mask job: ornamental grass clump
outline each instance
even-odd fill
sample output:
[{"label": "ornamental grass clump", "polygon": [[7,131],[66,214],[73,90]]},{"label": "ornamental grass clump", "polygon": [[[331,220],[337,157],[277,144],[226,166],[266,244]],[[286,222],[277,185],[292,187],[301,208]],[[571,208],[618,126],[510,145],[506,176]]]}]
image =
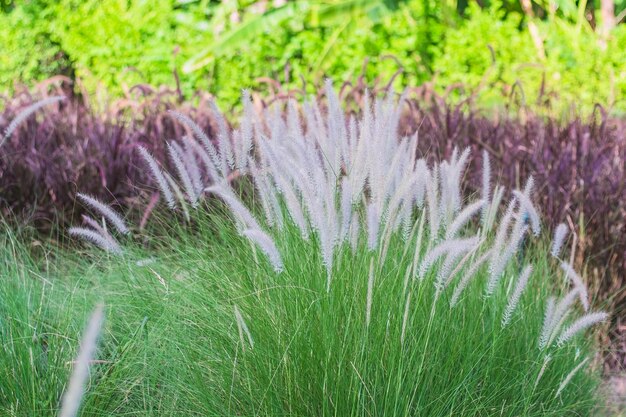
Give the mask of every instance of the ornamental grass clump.
[{"label": "ornamental grass clump", "polygon": [[[194,137],[169,143],[174,170],[170,173],[145,151],[139,151],[170,209],[183,211],[192,220],[185,226],[156,229],[138,244],[128,242],[119,258],[106,258],[101,261],[132,285],[132,294],[120,295],[132,304],[152,290],[141,287],[148,276],[165,303],[154,319],[158,340],[142,361],[175,381],[166,385],[148,379],[128,388],[128,398],[144,398],[150,388],[154,412],[177,414],[163,398],[177,398],[180,415],[365,415],[588,415],[595,406],[596,376],[586,365],[594,352],[584,330],[607,319],[606,312],[592,311],[583,279],[559,255],[564,238],[559,231],[551,253],[541,241],[539,211],[533,203],[534,181],[530,178],[523,189],[506,192],[492,185],[489,161],[483,158],[483,190],[479,197],[462,195],[462,178],[471,158],[469,150],[455,149],[450,159],[432,165],[417,156],[418,135],[399,137],[397,128],[403,101],[392,96],[365,103],[363,116],[346,118],[329,83],[327,87],[328,111],[323,111],[317,102],[305,102],[300,113],[293,102],[258,117],[244,94],[244,116],[236,131],[223,127],[210,140],[189,118],[177,116]],[[506,195],[510,195],[505,211],[498,208]],[[119,407],[132,412],[132,399]],[[120,373],[117,382],[136,377]],[[116,298],[118,310],[124,311],[125,303]],[[157,259],[146,266],[141,259]],[[96,384],[93,395],[103,395]]]}]

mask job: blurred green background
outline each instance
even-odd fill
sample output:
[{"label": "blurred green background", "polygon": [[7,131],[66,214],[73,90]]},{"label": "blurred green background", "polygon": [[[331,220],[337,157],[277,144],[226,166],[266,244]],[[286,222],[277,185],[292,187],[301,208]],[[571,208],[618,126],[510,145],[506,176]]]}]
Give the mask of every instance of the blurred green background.
[{"label": "blurred green background", "polygon": [[108,97],[122,97],[137,83],[176,87],[175,71],[183,94],[188,99],[199,89],[213,93],[224,108],[238,105],[241,88],[261,88],[267,85],[259,78],[268,77],[279,82],[284,90],[304,87],[313,93],[324,77],[354,82],[362,73],[371,84],[377,77],[385,83],[399,70],[403,71],[393,80],[397,89],[429,83],[439,93],[460,85],[449,97],[461,100],[473,92],[477,103],[486,108],[501,107],[514,90],[516,101],[561,114],[574,106],[580,112],[589,112],[597,102],[618,115],[626,111],[626,26],[622,23],[626,9],[626,0],[556,1],[347,0],[308,1],[112,0],[0,0],[0,91],[11,93],[18,85],[30,85],[59,73],[81,81],[82,91],[91,94],[105,92]]}]

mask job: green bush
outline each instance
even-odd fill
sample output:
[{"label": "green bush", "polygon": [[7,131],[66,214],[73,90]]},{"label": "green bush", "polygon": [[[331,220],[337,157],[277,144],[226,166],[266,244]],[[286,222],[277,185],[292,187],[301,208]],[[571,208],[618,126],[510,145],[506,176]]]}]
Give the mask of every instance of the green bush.
[{"label": "green bush", "polygon": [[2,89],[11,88],[14,82],[23,82],[30,83],[47,78],[53,74],[66,73],[70,65],[62,48],[58,43],[50,39],[49,32],[49,25],[46,21],[51,18],[51,11],[43,4],[35,2],[26,2],[21,7],[17,7],[8,14],[0,13],[0,45],[2,45],[2,52],[0,56],[0,85]]},{"label": "green bush", "polygon": [[626,72],[624,68],[626,53],[622,45],[626,42],[626,26],[617,26],[605,47],[600,44],[600,38],[587,26],[580,27],[562,20],[549,20],[537,22],[544,44],[546,59],[541,58],[528,31],[518,29],[524,25],[523,16],[517,13],[504,14],[503,10],[496,7],[484,10],[472,3],[468,19],[456,30],[448,33],[435,58],[435,67],[439,74],[437,83],[440,88],[456,83],[462,83],[472,88],[478,87],[484,75],[487,85],[495,88],[488,88],[480,95],[484,103],[493,104],[502,100],[502,93],[510,95],[513,84],[520,82],[526,104],[541,103],[548,101],[560,100],[562,106],[575,105],[584,112],[590,111],[596,102],[606,106],[615,103],[617,111],[624,112],[626,104],[622,98],[626,92]]},{"label": "green bush", "polygon": [[461,83],[466,91],[453,97],[460,98],[482,86],[477,102],[485,107],[500,106],[515,84],[520,84],[527,104],[542,103],[561,111],[573,103],[587,113],[597,101],[623,113],[626,104],[622,98],[626,90],[626,52],[620,47],[626,40],[626,25],[618,25],[605,43],[586,20],[575,20],[576,6],[560,8],[558,14],[534,18],[544,43],[545,59],[537,50],[527,28],[528,20],[516,2],[493,1],[483,9],[472,1],[467,9],[460,7],[463,2],[437,2],[421,0],[391,1],[298,1],[260,12],[260,1],[218,2],[206,0],[168,0],[161,2],[106,0],[63,0],[58,3],[40,0],[13,5],[0,16],[0,39],[10,52],[0,59],[0,81],[9,88],[13,81],[31,82],[62,71],[74,72],[92,93],[100,84],[115,96],[137,83],[175,86],[174,69],[180,75],[183,92],[188,96],[200,88],[217,95],[223,103],[237,106],[241,88],[262,86],[257,78],[268,77],[278,80],[287,89],[302,87],[301,76],[305,77],[309,92],[327,76],[340,80],[356,81],[367,58],[369,62],[364,74],[370,82],[377,78],[388,80],[401,68],[404,73],[395,79],[395,87],[414,86],[433,80],[437,91],[442,92],[452,84]]}]

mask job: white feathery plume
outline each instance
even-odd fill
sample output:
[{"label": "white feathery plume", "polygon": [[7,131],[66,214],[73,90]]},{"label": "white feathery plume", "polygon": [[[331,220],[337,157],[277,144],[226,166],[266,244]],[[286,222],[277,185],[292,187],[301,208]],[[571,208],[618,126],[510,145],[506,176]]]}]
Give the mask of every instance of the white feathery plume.
[{"label": "white feathery plume", "polygon": [[245,172],[247,158],[252,148],[254,127],[253,125],[254,111],[251,100],[249,91],[245,89],[242,93],[242,99],[244,106],[244,114],[241,122],[239,140],[239,144],[235,143],[235,164],[237,169],[242,172]]},{"label": "white feathery plume", "polygon": [[558,346],[561,346],[574,337],[575,335],[597,323],[604,321],[608,318],[608,314],[605,312],[595,312],[593,313],[589,313],[583,316],[577,320],[561,333],[556,342]]},{"label": "white feathery plume", "polygon": [[164,176],[156,161],[150,153],[142,146],[138,146],[138,150],[142,157],[148,165],[153,177],[156,181],[161,193],[165,199],[169,208],[172,209],[176,207],[175,199],[169,186],[167,181]]},{"label": "white feathery plume", "polygon": [[494,224],[498,209],[500,207],[504,194],[505,188],[500,186],[495,186],[492,199],[487,211],[487,219],[483,227],[483,234],[486,235],[492,230]]},{"label": "white feathery plume", "polygon": [[555,311],[556,301],[554,296],[550,296],[547,301],[543,324],[539,340],[539,348],[543,350],[547,346],[548,342],[551,332],[551,324]]},{"label": "white feathery plume", "polygon": [[233,213],[240,218],[248,229],[260,230],[261,228],[252,214],[240,201],[226,185],[215,185],[205,189],[205,191],[216,194],[218,196],[228,205]]},{"label": "white feathery plume", "polygon": [[[402,159],[406,157],[407,153],[407,145],[406,141],[402,141],[397,148],[389,166],[387,168],[387,173],[394,173],[401,172],[401,163]],[[394,180],[395,180],[394,175],[387,175],[385,181],[381,183],[381,193],[383,200],[387,200],[390,196],[390,194],[394,187],[392,187]]]},{"label": "white feathery plume", "polygon": [[211,141],[208,137],[202,130],[192,119],[187,116],[183,114],[173,110],[169,110],[169,112],[172,116],[192,130],[192,131],[196,137],[203,145],[213,161],[215,166],[220,166],[220,158],[214,146]]},{"label": "white feathery plume", "polygon": [[437,187],[439,172],[438,166],[434,166],[429,175],[426,185],[426,196],[428,207],[429,218],[430,234],[430,241],[436,241],[439,229],[438,193]]},{"label": "white feathery plume", "polygon": [[267,176],[262,173],[259,169],[251,165],[252,179],[264,212],[268,224],[272,227],[276,226],[278,229],[282,229],[283,223],[283,218],[279,204],[274,191],[269,183]]},{"label": "white feathery plume", "polygon": [[209,104],[215,118],[218,128],[218,140],[220,156],[223,163],[223,167],[222,176],[228,176],[228,168],[234,168],[234,158],[232,148],[230,141],[230,137],[227,123],[221,112],[214,101],[212,99]]},{"label": "white feathery plume", "polygon": [[233,308],[240,339],[242,345],[242,349],[245,350],[244,337],[244,333],[247,338],[251,348],[254,348],[254,341],[250,332],[237,305],[233,305]]},{"label": "white feathery plume", "polygon": [[200,169],[197,162],[195,154],[195,150],[191,143],[196,143],[193,139],[188,136],[183,136],[184,149],[182,155],[190,178],[194,187],[194,191],[196,196],[200,196],[204,188],[202,179],[201,178]]},{"label": "white feathery plume", "polygon": [[552,244],[551,249],[551,255],[557,259],[559,255],[568,231],[567,227],[564,223],[560,223],[555,230]]},{"label": "white feathery plume", "polygon": [[412,216],[413,212],[413,204],[406,199],[402,204],[400,208],[398,219],[399,225],[403,226],[402,227],[402,236],[405,241],[408,240],[414,221]]},{"label": "white feathery plume", "polygon": [[468,271],[464,273],[462,278],[459,283],[455,289],[451,298],[450,304],[451,308],[455,306],[458,302],[462,293],[469,283],[475,276],[481,266],[490,258],[491,254],[491,250],[485,252],[469,267]]},{"label": "white feathery plume", "polygon": [[343,177],[341,185],[341,218],[340,239],[343,240],[347,237],[352,217],[352,192],[350,184],[348,177]]},{"label": "white feathery plume", "polygon": [[585,358],[583,361],[574,368],[568,374],[563,380],[559,386],[555,395],[555,398],[559,396],[559,395],[571,380],[574,376],[587,362],[589,358]]},{"label": "white feathery plume", "polygon": [[287,206],[288,211],[291,218],[301,231],[302,236],[305,240],[308,239],[308,226],[305,218],[298,198],[293,189],[291,184],[281,175],[277,173],[274,177],[279,190],[282,195]]},{"label": "white feathery plume", "polygon": [[436,165],[439,168],[438,173],[439,190],[438,211],[440,222],[445,224],[452,213],[450,197],[453,193],[450,189],[450,183],[453,177],[451,164],[453,164],[456,157],[457,148],[455,148],[452,157],[452,161],[443,161]]},{"label": "white feathery plume", "polygon": [[479,200],[467,206],[459,213],[451,224],[447,228],[446,235],[446,239],[450,239],[456,237],[456,236],[467,222],[480,210],[484,208],[485,205],[484,200]]},{"label": "white feathery plume", "polygon": [[[105,224],[101,225],[99,222],[87,215],[82,215],[83,220],[86,224],[92,228],[104,238],[109,240],[113,245],[118,245],[116,240],[108,231]],[[104,224],[104,219],[103,222]]]},{"label": "white feathery plume", "polygon": [[368,245],[368,250],[374,250],[378,244],[380,220],[380,214],[375,202],[371,202],[367,207]]},{"label": "white feathery plume", "polygon": [[486,150],[483,150],[482,157],[483,166],[482,171],[482,200],[483,204],[481,216],[481,222],[484,228],[486,224],[488,216],[488,211],[490,203],[491,181],[491,166],[488,153]]},{"label": "white feathery plume", "polygon": [[[184,138],[188,138],[187,145],[191,147],[200,158],[203,165],[210,178],[214,182],[219,182],[222,178],[206,150],[199,144],[194,140],[190,138],[186,137]],[[201,194],[201,189],[197,194]]]},{"label": "white feathery plume", "polygon": [[462,203],[461,190],[460,186],[461,182],[461,177],[464,171],[470,155],[471,150],[470,147],[466,147],[463,151],[460,157],[454,165],[453,176],[454,181],[450,183],[454,187],[450,190],[455,192],[450,196],[452,201],[452,212],[455,213],[460,209]]},{"label": "white feathery plume", "polygon": [[492,264],[496,262],[497,258],[500,256],[500,252],[506,241],[507,235],[509,231],[510,224],[513,217],[516,205],[516,199],[511,199],[508,204],[505,212],[500,221],[496,234],[493,246],[495,250],[493,254]]},{"label": "white feathery plume", "polygon": [[567,316],[570,312],[570,309],[573,304],[578,296],[578,289],[573,289],[568,293],[556,304],[552,318],[549,325],[549,330],[548,345],[552,343],[553,339],[555,338],[559,331]]},{"label": "white feathery plume", "polygon": [[409,200],[413,200],[413,196],[411,195],[413,192],[413,186],[415,183],[415,177],[413,173],[407,174],[403,173],[404,177],[400,182],[394,193],[392,194],[384,214],[384,219],[393,219],[398,209],[402,203]]},{"label": "white feathery plume", "polygon": [[520,203],[522,210],[520,210],[520,215],[527,214],[529,218],[531,226],[534,236],[539,236],[540,232],[540,223],[539,216],[535,207],[530,199],[527,195],[516,190],[514,190],[513,193]]},{"label": "white feathery plume", "polygon": [[98,246],[106,251],[116,255],[122,255],[122,250],[118,243],[106,237],[91,229],[80,227],[73,227],[68,230],[70,235],[78,237],[91,242]]},{"label": "white feathery plume", "polygon": [[92,314],[87,325],[82,338],[77,358],[74,362],[74,367],[67,387],[63,396],[59,417],[76,417],[86,389],[85,386],[89,377],[89,369],[92,361],[97,349],[97,343],[104,320],[104,308],[103,304],[98,304]]},{"label": "white feathery plume", "polygon": [[456,263],[459,267],[469,258],[465,258],[457,264],[457,261],[464,255],[472,251],[477,249],[480,243],[478,237],[477,237],[467,239],[466,241],[459,245],[450,249],[447,253],[446,258],[438,271],[437,278],[435,284],[436,289],[438,293],[444,290],[447,285],[452,278],[452,269]]},{"label": "white feathery plume", "polygon": [[493,249],[492,260],[494,255],[496,256],[496,260],[490,264],[490,272],[486,290],[486,295],[489,296],[494,292],[500,279],[504,272],[504,271],[510,260],[519,248],[528,227],[524,225],[520,225],[515,227],[508,243],[503,249],[501,253],[497,253],[501,250],[495,247]]},{"label": "white feathery plume", "polygon": [[281,256],[274,242],[268,235],[259,229],[247,229],[242,232],[243,235],[259,246],[269,259],[275,271],[279,273],[283,271],[283,265]]},{"label": "white feathery plume", "polygon": [[[459,272],[465,265],[468,262],[473,258],[475,254],[481,247],[485,240],[479,240],[474,246],[474,247],[467,251],[463,258],[457,263],[454,269],[450,272],[443,282],[443,288],[447,288]],[[446,267],[444,262],[443,268]]]},{"label": "white feathery plume", "polygon": [[333,185],[327,186],[325,190],[321,190],[323,194],[322,198],[325,198],[325,207],[326,215],[325,217],[330,238],[330,241],[333,251],[339,240],[340,228],[340,213],[338,213],[337,204],[337,198],[340,191],[334,183],[336,181],[332,179]]},{"label": "white feathery plume", "polygon": [[38,110],[50,104],[64,100],[67,97],[63,96],[53,96],[38,101],[30,105],[19,112],[15,118],[11,121],[6,129],[2,138],[0,141],[0,148],[3,144],[9,138],[19,125],[25,121],[29,117]]},{"label": "white feathery plume", "polygon": [[460,250],[461,249],[470,248],[475,245],[477,241],[477,237],[471,237],[473,238],[454,239],[445,241],[436,246],[427,253],[421,263],[419,268],[418,277],[422,280],[432,265],[441,257],[446,254]]},{"label": "white feathery plume", "polygon": [[130,232],[121,216],[116,212],[108,205],[91,196],[81,193],[77,193],[77,197],[81,199],[84,203],[96,211],[107,219],[119,232],[123,234],[128,235]]},{"label": "white feathery plume", "polygon": [[428,168],[424,159],[420,159],[416,161],[414,175],[416,179],[414,187],[414,196],[413,198],[418,208],[422,209],[424,205],[424,201],[426,190],[427,185],[427,181],[429,177],[429,172]]},{"label": "white feathery plume", "polygon": [[581,302],[585,311],[589,311],[589,298],[586,286],[580,276],[568,262],[562,261],[560,265],[562,270],[564,271],[567,277],[571,280],[574,285],[574,287],[578,289]]},{"label": "white feathery plume", "polygon": [[187,197],[193,208],[197,206],[198,197],[191,179],[184,162],[184,156],[180,147],[175,142],[169,142],[167,145],[169,155],[178,173],[178,175],[183,185]]},{"label": "white feathery plume", "polygon": [[180,189],[180,188],[176,182],[169,173],[163,171],[163,175],[174,195],[180,204],[185,218],[188,222],[190,219],[190,217],[186,201],[186,198],[184,194]]},{"label": "white feathery plume", "polygon": [[522,272],[519,277],[517,283],[513,292],[510,296],[505,310],[503,316],[501,324],[503,328],[507,326],[510,321],[513,314],[521,298],[522,294],[528,283],[529,278],[532,272],[532,265],[527,265]]},{"label": "white feathery plume", "polygon": [[413,293],[409,292],[405,305],[402,324],[401,333],[401,344],[403,344],[405,336],[408,320],[410,308],[411,298],[412,294]]},{"label": "white feathery plume", "polygon": [[538,374],[534,384],[534,389],[536,388],[547,367],[552,358],[551,354],[546,354],[541,368]]},{"label": "white feathery plume", "polygon": [[135,264],[136,266],[141,267],[142,267],[157,263],[157,259],[153,258],[148,258],[144,259],[141,259],[136,261]]},{"label": "white feathery plume", "polygon": [[357,212],[353,212],[352,217],[350,228],[350,245],[353,253],[355,253],[358,248],[358,244],[360,232],[360,224]]}]

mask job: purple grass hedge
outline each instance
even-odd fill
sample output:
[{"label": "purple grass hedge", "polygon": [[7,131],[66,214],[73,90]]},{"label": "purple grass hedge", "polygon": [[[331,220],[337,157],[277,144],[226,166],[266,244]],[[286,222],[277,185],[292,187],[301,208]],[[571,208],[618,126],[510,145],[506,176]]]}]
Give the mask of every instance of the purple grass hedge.
[{"label": "purple grass hedge", "polygon": [[136,95],[106,106],[106,110],[96,112],[88,106],[87,101],[75,95],[63,84],[34,93],[22,91],[0,104],[0,132],[4,133],[10,122],[30,105],[48,96],[65,95],[65,100],[45,106],[20,124],[0,148],[0,210],[4,216],[22,219],[45,232],[56,226],[65,227],[80,214],[75,198],[78,191],[95,196],[106,202],[120,204],[127,207],[136,203],[140,194],[138,187],[144,190],[150,186],[150,179],[138,157],[136,147],[141,144],[160,159],[165,160],[165,139],[183,136],[185,130],[167,111],[174,108],[197,121],[202,128],[211,133],[211,116],[206,96],[199,97],[199,107],[177,103],[177,92],[168,90],[156,91],[146,86],[137,87],[134,91]]}]

